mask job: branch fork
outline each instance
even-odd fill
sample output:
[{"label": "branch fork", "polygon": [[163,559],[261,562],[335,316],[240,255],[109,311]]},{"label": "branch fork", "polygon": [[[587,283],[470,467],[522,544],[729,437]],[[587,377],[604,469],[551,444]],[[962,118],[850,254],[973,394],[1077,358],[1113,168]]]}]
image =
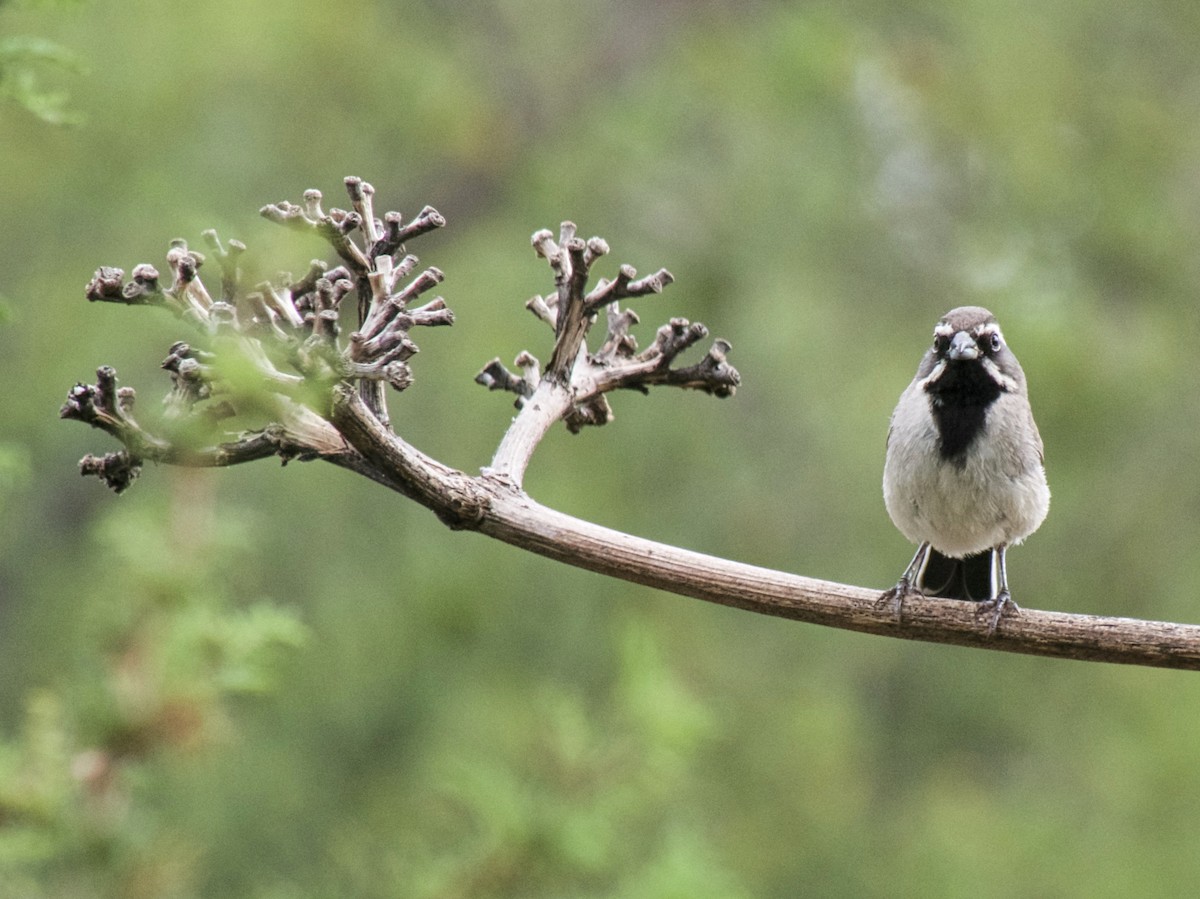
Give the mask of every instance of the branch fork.
[{"label": "branch fork", "polygon": [[[684,368],[671,368],[681,353],[709,335],[706,326],[675,317],[659,330],[653,343],[641,354],[631,328],[640,322],[636,313],[619,305],[621,300],[661,293],[675,279],[664,267],[640,279],[632,265],[621,265],[612,279],[600,278],[589,291],[593,265],[611,251],[603,238],[579,239],[575,223],[563,221],[557,241],[550,230],[538,230],[530,240],[536,254],[548,262],[554,277],[555,292],[530,298],[525,307],[554,330],[553,350],[543,373],[533,355],[522,351],[515,363],[521,374],[508,370],[496,357],[475,377],[477,382],[493,390],[504,390],[517,395],[518,418],[498,449],[489,470],[520,484],[534,447],[554,422],[561,419],[572,433],[611,422],[613,411],[606,394],[619,388],[647,392],[652,385],[668,385],[704,391],[721,398],[734,395],[741,375],[725,360],[731,344],[718,339],[701,362]],[[606,330],[595,352],[588,352],[587,337],[604,310]]]}]

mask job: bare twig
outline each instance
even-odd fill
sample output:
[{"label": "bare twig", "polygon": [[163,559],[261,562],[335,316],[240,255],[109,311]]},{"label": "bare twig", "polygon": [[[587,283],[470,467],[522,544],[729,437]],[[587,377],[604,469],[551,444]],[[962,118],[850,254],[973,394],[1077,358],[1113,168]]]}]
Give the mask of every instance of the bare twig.
[{"label": "bare twig", "polygon": [[193,467],[224,467],[278,455],[283,460],[325,458],[348,467],[356,467],[352,450],[341,435],[327,422],[304,407],[279,398],[277,411],[281,420],[258,431],[248,432],[233,440],[211,445],[194,446],[149,433],[131,416],[136,397],[132,388],[118,388],[115,370],[105,365],[98,370],[96,385],[78,384],[70,391],[66,402],[60,410],[60,418],[87,423],[113,436],[124,446],[124,450],[99,457],[88,455],[81,462],[81,474],[98,476],[118,494],[132,485],[145,461]]}]

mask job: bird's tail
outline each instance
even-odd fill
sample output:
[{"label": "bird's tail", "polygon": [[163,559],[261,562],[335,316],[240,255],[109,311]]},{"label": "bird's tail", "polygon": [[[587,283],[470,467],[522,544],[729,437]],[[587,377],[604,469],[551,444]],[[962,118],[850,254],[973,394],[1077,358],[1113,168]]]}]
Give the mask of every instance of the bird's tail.
[{"label": "bird's tail", "polygon": [[927,562],[918,580],[920,589],[926,596],[957,599],[977,602],[987,600],[993,596],[993,552],[989,550],[960,559],[947,557],[931,548]]}]

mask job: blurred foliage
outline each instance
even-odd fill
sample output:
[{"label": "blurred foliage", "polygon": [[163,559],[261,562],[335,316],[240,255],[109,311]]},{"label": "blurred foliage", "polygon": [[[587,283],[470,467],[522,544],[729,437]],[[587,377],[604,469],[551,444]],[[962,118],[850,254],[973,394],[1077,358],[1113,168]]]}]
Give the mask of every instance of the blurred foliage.
[{"label": "blurred foliage", "polygon": [[220,535],[207,531],[205,479],[189,476],[178,481],[175,509],[123,509],[98,527],[98,567],[112,574],[82,594],[77,620],[59,632],[59,639],[72,646],[70,668],[54,677],[55,685],[30,692],[22,735],[0,749],[0,896],[132,895],[153,883],[162,895],[189,879],[196,851],[170,832],[156,833],[157,802],[145,782],[155,766],[223,745],[233,738],[228,705],[240,695],[260,695],[273,689],[281,654],[303,646],[309,631],[288,609],[269,602],[237,600],[222,574],[235,559],[242,536],[225,524]]},{"label": "blurred foliage", "polygon": [[[69,91],[47,86],[65,75],[77,75],[84,71],[80,57],[60,44],[44,38],[25,35],[4,35],[0,32],[0,100],[10,100],[47,124],[76,124],[81,120],[80,115],[67,109]],[[64,8],[78,5],[79,0],[14,0],[7,0],[8,4],[30,8],[39,7]],[[0,2],[1,11],[7,2]]]},{"label": "blurred foliage", "polygon": [[1055,498],[1049,520],[1009,561],[1018,602],[1043,608],[1195,621],[1200,572],[1200,413],[1196,410],[1200,219],[1199,5],[1114,2],[618,2],[575,9],[529,0],[488,4],[214,0],[178,14],[148,0],[97,1],[70,9],[0,2],[0,36],[33,35],[64,49],[94,74],[61,78],[86,123],[63,130],[1,105],[0,206],[9,222],[0,259],[0,365],[8,386],[0,449],[0,896],[110,897],[511,896],[1170,896],[1200,875],[1195,675],[1041,660],[892,641],[763,619],[606,580],[444,528],[427,512],[338,470],[296,463],[199,474],[152,468],[120,499],[74,473],[80,455],[112,448],[101,435],[54,418],[68,387],[108,362],[139,392],[139,415],[155,418],[166,348],[182,334],[166,315],[85,303],[82,287],[98,265],[160,264],[169,239],[211,228],[246,242],[254,275],[302,269],[325,249],[257,219],[257,208],[315,186],[334,196],[348,173],[371,180],[383,208],[439,207],[450,226],[413,249],[444,272],[456,327],[421,336],[415,384],[392,409],[404,436],[465,471],[485,466],[512,408],[470,381],[487,359],[546,350],[544,329],[521,305],[550,282],[527,237],[568,217],[612,245],[611,265],[668,266],[678,281],[660,297],[637,304],[645,340],[671,314],[699,320],[730,341],[745,385],[731,401],[665,394],[616,397],[614,424],[578,438],[557,430],[537,452],[527,486],[543,502],[615,527],[741,560],[877,587],[892,583],[911,552],[884,515],[879,488],[886,420],[942,312],[967,301],[995,310],[1029,377]]}]

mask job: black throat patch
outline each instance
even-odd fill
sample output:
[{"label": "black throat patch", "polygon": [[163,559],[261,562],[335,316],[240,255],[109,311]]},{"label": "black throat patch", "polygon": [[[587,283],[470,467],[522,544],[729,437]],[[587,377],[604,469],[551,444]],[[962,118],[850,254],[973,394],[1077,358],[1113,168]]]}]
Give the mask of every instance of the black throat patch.
[{"label": "black throat patch", "polygon": [[939,450],[942,458],[961,468],[966,465],[966,454],[972,443],[983,431],[987,409],[1001,394],[1002,389],[984,368],[980,360],[965,361],[948,361],[940,377],[926,386],[933,418],[939,433]]}]

